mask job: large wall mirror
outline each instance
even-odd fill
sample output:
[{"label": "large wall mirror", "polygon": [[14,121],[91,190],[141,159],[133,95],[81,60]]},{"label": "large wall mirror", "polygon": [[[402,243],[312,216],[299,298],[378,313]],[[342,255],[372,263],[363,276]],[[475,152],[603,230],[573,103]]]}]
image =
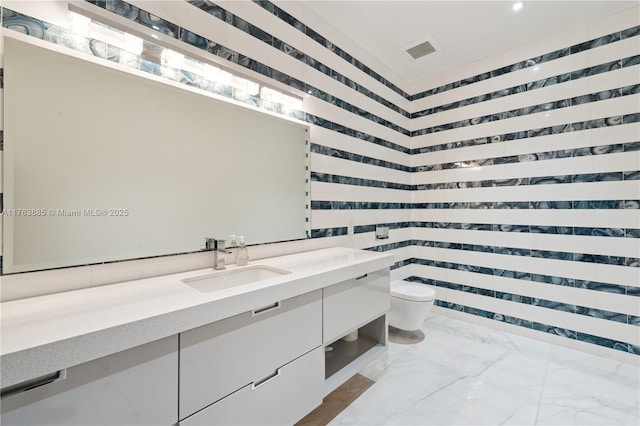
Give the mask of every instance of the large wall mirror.
[{"label": "large wall mirror", "polygon": [[4,43],[4,211],[11,213],[3,217],[3,273],[10,273],[196,251],[204,244],[204,237],[226,238],[231,234],[245,235],[248,243],[253,244],[301,239],[308,237],[308,125],[257,111],[136,74],[41,47],[7,36]]}]

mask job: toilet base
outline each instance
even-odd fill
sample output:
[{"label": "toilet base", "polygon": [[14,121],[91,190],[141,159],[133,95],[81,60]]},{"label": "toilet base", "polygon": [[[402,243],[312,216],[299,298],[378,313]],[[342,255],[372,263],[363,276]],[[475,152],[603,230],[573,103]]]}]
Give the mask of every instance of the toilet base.
[{"label": "toilet base", "polygon": [[399,329],[393,326],[389,326],[388,331],[388,338],[390,342],[398,344],[415,344],[420,342],[425,339],[425,335],[423,331],[419,329],[410,331]]}]

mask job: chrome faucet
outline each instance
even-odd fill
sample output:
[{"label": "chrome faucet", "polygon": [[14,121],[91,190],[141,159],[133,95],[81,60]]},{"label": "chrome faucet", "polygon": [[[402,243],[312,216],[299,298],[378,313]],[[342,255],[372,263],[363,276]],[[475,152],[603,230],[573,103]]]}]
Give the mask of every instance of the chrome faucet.
[{"label": "chrome faucet", "polygon": [[206,237],[205,240],[205,250],[209,251],[213,251],[213,269],[220,270],[225,269],[225,257],[226,253],[225,246],[225,240]]}]

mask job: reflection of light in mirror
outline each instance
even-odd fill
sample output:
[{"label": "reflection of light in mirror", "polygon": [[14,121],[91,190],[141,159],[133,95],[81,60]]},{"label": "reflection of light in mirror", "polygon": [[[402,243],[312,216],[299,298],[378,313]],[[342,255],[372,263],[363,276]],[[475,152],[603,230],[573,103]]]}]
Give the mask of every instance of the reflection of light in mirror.
[{"label": "reflection of light in mirror", "polygon": [[260,90],[259,84],[253,82],[238,76],[232,76],[230,85],[235,88],[245,92],[250,95],[257,95]]},{"label": "reflection of light in mirror", "polygon": [[184,55],[168,49],[164,49],[161,54],[161,63],[162,65],[178,69],[184,68],[183,67],[185,60]]},{"label": "reflection of light in mirror", "polygon": [[136,55],[141,55],[143,48],[143,41],[141,38],[134,36],[130,34],[125,34],[124,47],[125,50]]},{"label": "reflection of light in mirror", "polygon": [[204,76],[208,79],[217,83],[225,85],[229,85],[232,79],[232,75],[229,73],[211,65],[205,64],[205,69]]},{"label": "reflection of light in mirror", "polygon": [[262,87],[260,90],[260,97],[265,100],[268,101],[278,103],[282,103],[282,100],[284,95],[281,93],[267,87]]},{"label": "reflection of light in mirror", "polygon": [[123,49],[131,53],[138,55],[142,52],[142,46],[143,42],[141,38],[135,36],[118,30],[90,19],[77,13],[69,12],[71,30],[74,35],[95,39]]}]

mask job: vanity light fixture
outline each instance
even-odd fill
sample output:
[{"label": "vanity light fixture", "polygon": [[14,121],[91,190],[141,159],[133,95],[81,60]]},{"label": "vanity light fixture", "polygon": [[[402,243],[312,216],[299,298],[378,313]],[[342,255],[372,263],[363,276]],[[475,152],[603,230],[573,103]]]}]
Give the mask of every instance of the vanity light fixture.
[{"label": "vanity light fixture", "polygon": [[518,2],[514,3],[512,7],[513,11],[518,11],[522,9],[524,5],[524,3],[520,1],[521,2]]},{"label": "vanity light fixture", "polygon": [[[264,87],[258,83],[230,73],[216,66],[189,57],[177,51],[163,46],[155,41],[161,38],[155,33],[141,33],[142,37],[129,33],[126,29],[120,29],[96,20],[93,15],[85,16],[83,8],[76,8],[68,11],[71,32],[76,36],[91,38],[117,47],[131,54],[141,56],[145,49],[152,51],[156,56],[152,58],[145,57],[153,62],[159,62],[164,67],[163,75],[174,75],[172,79],[176,78],[175,73],[181,69],[202,76],[212,82],[236,88],[240,91],[239,95],[245,96],[258,96],[262,99],[272,102],[282,104],[282,113],[288,113],[292,110],[302,110],[302,98],[280,92],[276,90]],[[123,53],[120,58],[126,61],[129,56]],[[160,29],[156,26],[152,26],[156,30]]]}]

